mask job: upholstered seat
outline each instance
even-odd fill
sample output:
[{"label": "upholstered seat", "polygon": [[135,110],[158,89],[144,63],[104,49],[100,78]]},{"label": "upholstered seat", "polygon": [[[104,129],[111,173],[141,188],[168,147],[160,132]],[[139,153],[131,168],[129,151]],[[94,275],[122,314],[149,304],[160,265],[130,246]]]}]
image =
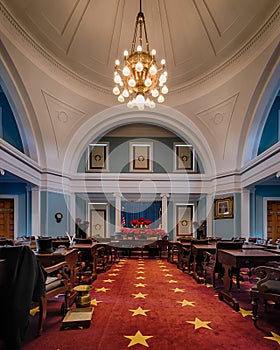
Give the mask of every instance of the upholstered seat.
[{"label": "upholstered seat", "polygon": [[280,302],[280,270],[278,267],[262,266],[258,266],[254,271],[255,274],[259,279],[256,285],[252,287],[250,291],[250,295],[252,300],[252,306],[253,316],[252,318],[255,324],[258,317],[258,302],[260,299],[263,303],[266,313],[268,310],[268,300],[273,301],[277,304]]}]

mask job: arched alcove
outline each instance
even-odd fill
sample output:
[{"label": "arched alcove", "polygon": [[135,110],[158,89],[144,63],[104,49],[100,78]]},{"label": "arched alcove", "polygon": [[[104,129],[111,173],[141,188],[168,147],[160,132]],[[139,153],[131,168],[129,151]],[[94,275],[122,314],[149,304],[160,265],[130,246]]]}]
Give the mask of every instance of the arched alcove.
[{"label": "arched alcove", "polygon": [[110,131],[120,126],[135,123],[140,123],[160,126],[172,132],[183,140],[190,142],[195,147],[197,154],[201,161],[206,174],[215,174],[215,162],[211,150],[199,129],[184,115],[173,109],[162,106],[158,106],[155,110],[147,111],[140,111],[130,110],[123,106],[119,106],[102,112],[94,116],[78,129],[72,140],[68,146],[65,156],[63,167],[63,172],[67,174],[74,174],[77,170],[78,165],[81,157],[85,151],[89,143],[96,139],[97,140]]}]

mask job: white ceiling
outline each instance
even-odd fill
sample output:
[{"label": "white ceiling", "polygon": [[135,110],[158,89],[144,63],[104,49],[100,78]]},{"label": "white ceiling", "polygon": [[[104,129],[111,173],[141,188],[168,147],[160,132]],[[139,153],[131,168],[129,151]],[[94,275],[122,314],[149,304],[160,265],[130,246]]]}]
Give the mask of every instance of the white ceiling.
[{"label": "white ceiling", "polygon": [[[142,0],[142,7],[145,17],[150,47],[156,49],[158,61],[162,58],[166,58],[169,77],[169,90],[185,86],[191,81],[200,77],[220,67],[239,53],[241,49],[254,39],[279,5],[279,0]],[[62,64],[82,77],[105,89],[112,89],[112,80],[115,58],[122,58],[123,49],[130,49],[136,17],[139,10],[139,0],[1,0],[3,4],[26,32],[30,36]]]}]

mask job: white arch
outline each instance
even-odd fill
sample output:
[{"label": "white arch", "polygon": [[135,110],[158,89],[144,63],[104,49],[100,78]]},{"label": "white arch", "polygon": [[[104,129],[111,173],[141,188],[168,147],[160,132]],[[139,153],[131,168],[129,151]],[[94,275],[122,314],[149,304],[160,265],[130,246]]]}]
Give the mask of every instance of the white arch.
[{"label": "white arch", "polygon": [[[241,161],[241,167],[257,156],[258,149],[262,134],[267,118],[273,103],[280,89],[280,60],[279,56],[280,50],[280,44],[279,44],[270,62],[267,66],[262,79],[261,80],[262,85],[258,86],[255,92],[255,96],[252,100],[248,109],[247,117],[250,122],[249,129],[247,136],[244,142],[244,148],[242,143],[240,146],[240,150],[242,150]],[[263,81],[266,83],[265,89]],[[246,133],[247,129],[243,132]],[[276,63],[274,62],[276,57]]]},{"label": "white arch", "polygon": [[90,142],[95,139],[99,139],[101,134],[102,136],[111,130],[122,125],[134,123],[144,123],[156,125],[166,128],[185,140],[185,139],[192,143],[195,148],[197,153],[201,160],[206,174],[215,174],[215,164],[212,152],[206,140],[203,135],[197,127],[191,120],[181,113],[171,108],[164,106],[158,106],[153,110],[138,111],[129,109],[125,106],[120,106],[111,108],[91,117],[88,121],[79,128],[73,137],[66,150],[63,168],[63,174],[72,174],[76,173],[80,158]]},{"label": "white arch", "polygon": [[[12,61],[0,40],[0,51],[1,55],[0,64],[0,83],[6,96],[12,110],[17,123],[24,149],[24,153],[36,162],[39,162],[41,156],[41,164],[46,162],[44,149],[40,131],[35,114],[30,100],[23,84]],[[30,120],[32,116],[32,126]]]}]

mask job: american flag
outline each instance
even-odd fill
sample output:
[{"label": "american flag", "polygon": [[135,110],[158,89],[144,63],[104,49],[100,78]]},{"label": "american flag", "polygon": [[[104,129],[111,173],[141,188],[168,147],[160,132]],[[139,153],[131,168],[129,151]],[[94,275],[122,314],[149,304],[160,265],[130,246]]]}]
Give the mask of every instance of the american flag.
[{"label": "american flag", "polygon": [[121,222],[122,227],[125,227],[126,226],[126,222],[124,217],[123,215]]}]

